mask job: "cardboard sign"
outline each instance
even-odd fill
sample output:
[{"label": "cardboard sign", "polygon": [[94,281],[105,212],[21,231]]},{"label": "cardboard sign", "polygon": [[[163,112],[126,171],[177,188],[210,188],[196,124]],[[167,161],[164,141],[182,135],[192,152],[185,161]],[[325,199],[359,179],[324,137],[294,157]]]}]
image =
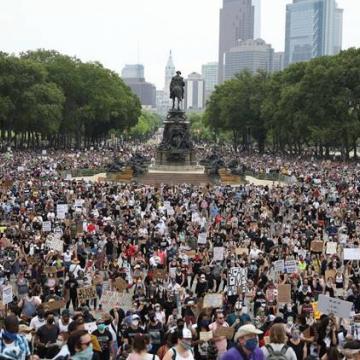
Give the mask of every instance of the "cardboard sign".
[{"label": "cardboard sign", "polygon": [[9,286],[3,286],[2,289],[2,303],[4,306],[7,305],[13,301],[13,289],[11,285],[7,285]]},{"label": "cardboard sign", "polygon": [[60,240],[58,236],[49,236],[46,240],[46,244],[49,248],[58,252],[62,254],[64,250],[64,244],[62,240]]},{"label": "cardboard sign", "polygon": [[228,275],[228,281],[227,288],[228,286],[227,292],[229,296],[233,295],[237,295],[240,292],[246,292],[247,278],[247,268],[235,267],[234,267],[229,270]]},{"label": "cardboard sign", "polygon": [[223,295],[221,294],[206,294],[203,301],[203,308],[218,308],[223,306]]},{"label": "cardboard sign", "polygon": [[199,233],[198,236],[198,244],[206,244],[207,242],[207,233]]},{"label": "cardboard sign", "polygon": [[102,310],[106,312],[110,312],[110,310],[116,307],[121,307],[122,305],[123,295],[116,291],[104,291],[103,295],[102,295],[100,303],[102,306]]},{"label": "cardboard sign", "polygon": [[334,269],[329,269],[331,270],[326,270],[325,273],[325,280],[327,281],[330,277],[334,280],[335,280],[336,274],[336,270]]},{"label": "cardboard sign", "polygon": [[224,247],[214,247],[213,250],[213,260],[216,261],[222,261],[224,258]]},{"label": "cardboard sign", "polygon": [[187,250],[189,251],[185,251],[185,255],[186,255],[190,258],[192,258],[196,256],[196,251],[194,250]]},{"label": "cardboard sign", "polygon": [[90,333],[90,334],[95,331],[97,330],[97,325],[95,321],[94,322],[86,323],[84,323],[84,329]]},{"label": "cardboard sign", "polygon": [[282,285],[278,285],[278,303],[291,303],[291,285],[289,284],[280,284]]},{"label": "cardboard sign", "polygon": [[211,331],[207,331],[209,332],[200,332],[199,335],[199,340],[202,341],[206,342],[212,340],[213,338],[213,332]]},{"label": "cardboard sign", "polygon": [[274,262],[274,268],[276,272],[284,272],[285,268],[285,264],[284,260],[278,260]]},{"label": "cardboard sign", "polygon": [[353,303],[335,298],[332,298],[328,296],[321,294],[319,294],[318,308],[320,312],[328,315],[333,314],[338,317],[346,319],[350,319],[353,305]]},{"label": "cardboard sign", "polygon": [[89,300],[97,298],[96,290],[95,286],[86,286],[88,287],[79,288],[77,289],[77,293],[79,304],[81,304]]},{"label": "cardboard sign", "polygon": [[360,248],[344,248],[344,260],[360,260]]},{"label": "cardboard sign", "polygon": [[153,275],[154,279],[162,279],[162,280],[166,278],[167,277],[167,273],[165,269],[154,269],[153,271]]},{"label": "cardboard sign", "polygon": [[228,327],[220,326],[215,332],[215,336],[217,337],[224,336],[228,339],[231,340],[233,337],[235,329],[232,327]]},{"label": "cardboard sign", "polygon": [[327,242],[326,247],[326,254],[332,255],[337,253],[337,242]]},{"label": "cardboard sign", "polygon": [[297,261],[295,260],[286,260],[284,264],[285,272],[289,274],[291,274],[297,272]]},{"label": "cardboard sign", "polygon": [[324,247],[324,243],[321,241],[317,240],[313,240],[311,243],[311,248],[309,249],[313,252],[321,253],[322,252]]},{"label": "cardboard sign", "polygon": [[62,309],[65,305],[66,304],[64,300],[60,300],[58,301],[51,301],[42,303],[42,307],[43,306],[45,311],[52,311]]},{"label": "cardboard sign", "polygon": [[235,249],[235,253],[236,255],[240,255],[240,256],[244,254],[244,255],[248,255],[249,253],[249,249],[247,248],[242,248],[240,247]]},{"label": "cardboard sign", "polygon": [[49,221],[44,221],[42,224],[42,231],[45,232],[51,232],[51,222]]},{"label": "cardboard sign", "polygon": [[115,288],[120,292],[124,291],[128,288],[128,284],[127,283],[122,277],[119,277],[115,279]]},{"label": "cardboard sign", "polygon": [[48,266],[44,267],[44,270],[43,270],[45,274],[52,274],[57,273],[58,270],[57,269],[55,266]]}]

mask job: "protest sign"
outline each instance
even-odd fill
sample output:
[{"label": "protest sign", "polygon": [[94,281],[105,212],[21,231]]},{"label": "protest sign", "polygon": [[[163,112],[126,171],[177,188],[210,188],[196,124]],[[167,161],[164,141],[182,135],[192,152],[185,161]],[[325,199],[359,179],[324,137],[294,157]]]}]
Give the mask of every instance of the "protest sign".
[{"label": "protest sign", "polygon": [[274,262],[274,268],[276,272],[284,272],[285,266],[284,260],[278,260]]},{"label": "protest sign", "polygon": [[9,286],[3,286],[2,289],[2,303],[3,305],[7,305],[13,301],[13,289],[11,285],[7,285]]},{"label": "protest sign", "polygon": [[272,288],[271,289],[267,289],[266,292],[266,300],[270,303],[274,302],[275,301],[275,297],[276,289]]},{"label": "protest sign", "polygon": [[213,332],[211,331],[207,331],[209,332],[200,332],[199,335],[199,340],[202,341],[206,342],[212,340],[213,338]]},{"label": "protest sign", "polygon": [[164,205],[165,209],[167,209],[171,208],[171,202],[169,201],[164,201]]},{"label": "protest sign", "polygon": [[311,250],[313,252],[321,253],[323,251],[324,243],[321,241],[317,240],[313,240],[311,243],[310,251]]},{"label": "protest sign", "polygon": [[126,281],[121,277],[119,277],[115,279],[115,287],[117,290],[117,291],[121,292],[127,289],[128,285]]},{"label": "protest sign", "polygon": [[360,260],[360,248],[344,248],[344,260]]},{"label": "protest sign", "polygon": [[325,273],[325,279],[327,282],[329,278],[333,278],[331,279],[335,280],[336,274],[336,270],[334,269],[329,269],[331,270],[326,270]]},{"label": "protest sign", "polygon": [[154,269],[153,271],[153,275],[154,279],[165,279],[167,275],[167,273],[165,269]]},{"label": "protest sign", "polygon": [[47,150],[42,150],[42,155],[47,155]]},{"label": "protest sign", "polygon": [[324,314],[328,315],[333,314],[338,317],[346,319],[350,319],[353,305],[353,303],[335,298],[332,298],[328,296],[321,294],[319,296],[318,307],[319,311]]},{"label": "protest sign", "polygon": [[279,284],[278,287],[278,303],[284,304],[285,303],[291,303],[291,285],[289,284]]},{"label": "protest sign", "polygon": [[224,258],[224,247],[214,247],[213,250],[213,260],[216,261],[222,261]]},{"label": "protest sign", "polygon": [[287,273],[295,273],[297,270],[297,261],[295,260],[286,260],[284,264],[286,274]]},{"label": "protest sign", "polygon": [[103,295],[102,295],[100,303],[102,307],[102,310],[106,312],[110,312],[110,310],[116,307],[121,307],[123,298],[122,294],[116,291],[104,291]]},{"label": "protest sign", "polygon": [[84,329],[90,333],[90,334],[96,330],[97,330],[97,324],[95,320],[94,322],[84,323]]},{"label": "protest sign", "polygon": [[201,220],[199,214],[197,212],[193,212],[195,213],[192,213],[191,222],[196,223],[200,222]]},{"label": "protest sign", "polygon": [[206,294],[203,301],[203,308],[218,308],[223,306],[223,295],[221,294]]},{"label": "protest sign", "polygon": [[198,244],[206,244],[207,242],[207,233],[199,233],[198,236]]},{"label": "protest sign", "polygon": [[326,254],[330,254],[330,255],[338,253],[337,252],[337,243],[335,242],[327,242],[326,247]]},{"label": "protest sign", "polygon": [[54,274],[58,271],[57,270],[56,266],[48,266],[44,267],[44,270],[43,270],[45,274]]},{"label": "protest sign", "polygon": [[231,340],[233,337],[235,330],[233,327],[226,327],[222,326],[217,329],[216,330],[214,334],[217,337],[224,336],[228,339]]},{"label": "protest sign", "polygon": [[247,248],[242,248],[240,247],[235,249],[235,254],[238,255],[248,255],[249,253],[249,249]]},{"label": "protest sign", "polygon": [[87,301],[88,300],[95,299],[97,296],[95,286],[88,286],[86,287],[78,288],[77,291],[77,293],[79,304],[81,304]]},{"label": "protest sign", "polygon": [[49,221],[44,221],[42,224],[42,231],[45,232],[51,232],[51,222]]},{"label": "protest sign", "polygon": [[187,250],[189,251],[185,251],[185,255],[186,255],[190,258],[192,258],[196,256],[196,251],[194,250]]},{"label": "protest sign", "polygon": [[42,303],[42,305],[45,311],[51,311],[58,310],[64,307],[66,303],[65,302],[64,300],[60,300],[58,301],[50,301]]},{"label": "protest sign", "polygon": [[18,172],[23,172],[24,170],[24,166],[18,166],[17,169]]},{"label": "protest sign", "polygon": [[76,199],[74,205],[76,208],[81,208],[83,206],[84,200],[82,199]]},{"label": "protest sign", "polygon": [[228,281],[227,288],[228,286],[227,292],[229,296],[233,295],[237,295],[240,292],[245,292],[246,290],[247,278],[247,268],[235,267],[229,269],[228,276]]},{"label": "protest sign", "polygon": [[46,244],[49,248],[50,249],[57,251],[62,254],[64,250],[63,243],[62,239],[61,241],[59,237],[60,236],[48,236],[46,240]]},{"label": "protest sign", "polygon": [[65,177],[65,181],[71,181],[72,180],[72,176],[71,173],[67,173]]},{"label": "protest sign", "polygon": [[66,215],[66,214],[68,211],[68,205],[66,204],[57,204],[57,209],[56,207],[57,213],[57,218],[61,220],[65,219]]}]

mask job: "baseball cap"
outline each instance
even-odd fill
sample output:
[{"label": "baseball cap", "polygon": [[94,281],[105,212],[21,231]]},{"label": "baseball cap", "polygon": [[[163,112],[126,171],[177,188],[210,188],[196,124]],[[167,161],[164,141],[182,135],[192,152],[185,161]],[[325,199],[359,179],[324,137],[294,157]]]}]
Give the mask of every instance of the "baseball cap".
[{"label": "baseball cap", "polygon": [[236,333],[234,337],[235,342],[236,341],[241,337],[248,335],[256,334],[257,335],[262,334],[263,332],[255,327],[253,324],[248,324],[241,326]]}]

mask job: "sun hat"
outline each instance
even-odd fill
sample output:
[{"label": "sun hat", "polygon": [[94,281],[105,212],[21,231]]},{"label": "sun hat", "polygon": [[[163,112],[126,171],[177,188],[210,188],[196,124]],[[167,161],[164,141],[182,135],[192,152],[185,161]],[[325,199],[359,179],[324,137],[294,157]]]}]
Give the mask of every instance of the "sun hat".
[{"label": "sun hat", "polygon": [[241,337],[248,335],[256,334],[257,335],[262,334],[263,332],[255,327],[253,324],[248,324],[241,326],[236,333],[234,337],[235,342],[236,341]]}]

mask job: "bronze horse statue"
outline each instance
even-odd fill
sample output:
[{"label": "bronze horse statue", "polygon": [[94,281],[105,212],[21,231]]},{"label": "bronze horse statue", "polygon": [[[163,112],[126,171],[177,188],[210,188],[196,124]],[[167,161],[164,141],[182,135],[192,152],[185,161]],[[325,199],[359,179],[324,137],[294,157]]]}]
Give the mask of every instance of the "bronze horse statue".
[{"label": "bronze horse statue", "polygon": [[173,101],[172,111],[173,110],[175,109],[175,102],[177,99],[177,110],[180,110],[180,106],[183,100],[184,96],[184,91],[185,83],[183,77],[180,76],[182,72],[178,71],[177,71],[175,76],[172,78],[170,86],[170,97]]}]

